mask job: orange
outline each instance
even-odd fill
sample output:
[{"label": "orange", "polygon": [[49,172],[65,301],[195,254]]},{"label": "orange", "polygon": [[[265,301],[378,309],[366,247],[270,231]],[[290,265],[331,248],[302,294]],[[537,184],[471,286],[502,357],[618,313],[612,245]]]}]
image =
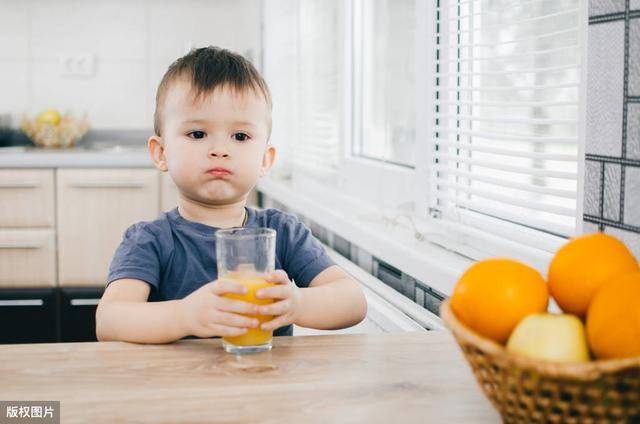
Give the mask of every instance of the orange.
[{"label": "orange", "polygon": [[591,300],[598,288],[609,279],[613,278],[616,274],[638,270],[638,263],[624,244],[613,236],[601,233],[595,233],[574,238],[561,247],[557,252],[551,262],[548,273],[549,292],[564,312],[571,313],[584,318]]},{"label": "orange", "polygon": [[546,283],[540,273],[534,269],[520,262],[509,259],[489,259],[475,263],[463,274],[457,283],[451,298],[451,307],[456,316],[466,325],[480,334],[501,343],[505,343],[515,326],[527,315],[546,311],[548,302],[548,291]]},{"label": "orange", "polygon": [[588,309],[587,318],[587,336],[592,352],[599,358],[620,358],[640,355],[640,271],[619,275],[619,276],[603,285],[596,293]]}]

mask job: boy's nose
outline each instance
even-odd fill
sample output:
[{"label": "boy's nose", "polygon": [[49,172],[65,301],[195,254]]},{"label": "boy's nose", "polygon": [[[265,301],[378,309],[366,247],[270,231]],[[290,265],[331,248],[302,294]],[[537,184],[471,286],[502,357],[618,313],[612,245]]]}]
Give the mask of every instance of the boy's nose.
[{"label": "boy's nose", "polygon": [[229,156],[229,154],[223,151],[213,149],[209,151],[209,156],[215,158],[225,158]]},{"label": "boy's nose", "polygon": [[227,153],[213,152],[209,152],[209,157],[216,158],[224,158],[229,157],[229,154]]}]

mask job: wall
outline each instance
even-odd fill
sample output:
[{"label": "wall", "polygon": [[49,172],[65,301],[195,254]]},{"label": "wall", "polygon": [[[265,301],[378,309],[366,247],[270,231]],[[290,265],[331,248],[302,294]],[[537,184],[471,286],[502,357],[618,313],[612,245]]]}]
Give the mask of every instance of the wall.
[{"label": "wall", "polygon": [[587,126],[584,211],[585,231],[590,232],[601,230],[621,238],[631,248],[636,257],[640,259],[640,0],[589,0],[587,115]]},{"label": "wall", "polygon": [[[64,111],[68,109],[75,113],[88,111],[93,128],[110,129],[128,129],[151,128],[156,88],[168,65],[191,48],[212,44],[231,49],[260,59],[260,0],[188,0],[184,1],[152,0],[125,1],[117,0],[90,1],[2,0],[0,4],[0,113],[11,113],[14,126],[18,125],[24,112],[34,114],[51,107]],[[91,76],[64,76],[64,58],[85,56],[94,62],[94,70]]]}]

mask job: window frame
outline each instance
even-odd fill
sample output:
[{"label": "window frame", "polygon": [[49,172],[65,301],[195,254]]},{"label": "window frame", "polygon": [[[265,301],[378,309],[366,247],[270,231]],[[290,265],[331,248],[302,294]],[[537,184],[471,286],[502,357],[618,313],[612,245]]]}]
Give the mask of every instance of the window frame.
[{"label": "window frame", "polygon": [[[427,216],[429,190],[420,188],[429,186],[430,166],[427,143],[421,141],[429,133],[416,124],[416,133],[414,143],[414,158],[427,158],[427,160],[417,160],[413,167],[354,154],[354,143],[360,142],[362,135],[362,78],[361,80],[363,58],[360,50],[362,29],[362,5],[365,0],[348,0],[344,2],[345,12],[345,51],[344,69],[345,87],[350,88],[344,92],[344,111],[343,156],[338,169],[337,185],[341,191],[352,195],[363,196],[365,201],[376,202],[382,198],[393,199],[392,204],[383,204],[383,209],[403,206],[419,216]],[[430,127],[427,97],[429,91],[428,82],[433,80],[435,71],[428,65],[428,52],[416,41],[428,36],[427,8],[428,0],[416,0],[416,40],[414,44],[414,54],[416,61],[416,75],[425,75],[425,78],[416,78],[416,92],[425,94],[416,96],[416,123],[424,122]],[[375,189],[367,191],[367,185],[372,185]]]}]

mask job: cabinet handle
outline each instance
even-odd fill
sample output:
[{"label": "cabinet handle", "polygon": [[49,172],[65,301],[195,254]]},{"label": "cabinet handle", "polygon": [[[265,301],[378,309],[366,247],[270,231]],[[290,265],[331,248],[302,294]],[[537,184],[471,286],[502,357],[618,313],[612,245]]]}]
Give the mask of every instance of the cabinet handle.
[{"label": "cabinet handle", "polygon": [[36,182],[13,182],[1,183],[0,181],[0,188],[5,188],[9,189],[16,188],[35,188],[40,187],[40,183]]},{"label": "cabinet handle", "polygon": [[42,306],[44,303],[42,299],[23,299],[19,300],[0,300],[0,306]]},{"label": "cabinet handle", "polygon": [[93,299],[79,298],[75,298],[70,300],[70,304],[73,306],[89,306],[98,305],[100,299]]},{"label": "cabinet handle", "polygon": [[81,188],[79,189],[94,188],[106,189],[115,188],[144,188],[146,184],[138,182],[80,182],[76,183],[72,183],[71,186],[73,188]]},{"label": "cabinet handle", "polygon": [[0,249],[38,249],[42,247],[42,244],[34,243],[0,243]]}]

